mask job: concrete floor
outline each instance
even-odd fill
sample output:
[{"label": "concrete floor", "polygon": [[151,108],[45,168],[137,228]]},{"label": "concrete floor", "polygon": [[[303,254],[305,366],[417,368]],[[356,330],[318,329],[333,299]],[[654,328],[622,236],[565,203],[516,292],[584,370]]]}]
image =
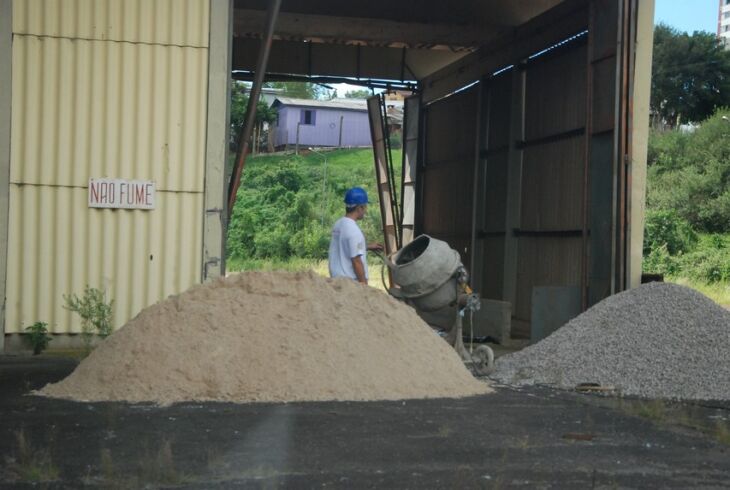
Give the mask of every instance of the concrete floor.
[{"label": "concrete floor", "polygon": [[232,404],[188,403],[165,408],[117,403],[84,404],[25,395],[31,390],[68,375],[77,361],[49,357],[5,357],[0,357],[0,488],[157,488],[163,486],[186,488],[560,488],[728,488],[730,484],[730,438],[722,429],[730,426],[730,404],[676,404],[612,399],[536,388],[521,390],[499,387],[496,394],[457,400],[449,399],[359,403]]}]

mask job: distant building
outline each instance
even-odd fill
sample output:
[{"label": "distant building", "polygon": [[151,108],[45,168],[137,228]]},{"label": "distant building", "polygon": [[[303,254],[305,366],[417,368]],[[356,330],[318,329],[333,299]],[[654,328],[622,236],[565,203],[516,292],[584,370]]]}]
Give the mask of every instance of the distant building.
[{"label": "distant building", "polygon": [[273,145],[278,148],[296,145],[324,147],[364,147],[371,146],[371,140],[366,101],[362,99],[352,99],[314,100],[283,97],[277,97],[271,106],[277,110],[278,117],[272,128]]},{"label": "distant building", "polygon": [[[285,92],[283,88],[278,88],[262,87],[260,94],[260,100],[266,102],[267,106],[271,106],[277,97]],[[247,96],[250,95],[251,88],[249,83],[244,89],[244,91]]]},{"label": "distant building", "polygon": [[719,0],[718,30],[717,35],[724,43],[726,47],[730,47],[730,0]]}]

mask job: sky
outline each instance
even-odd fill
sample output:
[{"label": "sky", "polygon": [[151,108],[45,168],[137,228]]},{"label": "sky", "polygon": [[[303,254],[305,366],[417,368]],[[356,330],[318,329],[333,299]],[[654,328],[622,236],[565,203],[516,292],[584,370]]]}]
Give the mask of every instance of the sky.
[{"label": "sky", "polygon": [[[716,34],[717,28],[719,0],[655,0],[655,23],[662,22],[681,31],[685,31],[691,34],[695,31],[708,31]],[[347,91],[361,89],[361,87],[345,84],[333,84],[337,88],[338,96],[343,97]]]},{"label": "sky", "polygon": [[695,31],[708,31],[715,34],[717,30],[719,0],[655,0],[655,24],[661,22],[676,28],[681,31],[685,31],[691,34]]}]

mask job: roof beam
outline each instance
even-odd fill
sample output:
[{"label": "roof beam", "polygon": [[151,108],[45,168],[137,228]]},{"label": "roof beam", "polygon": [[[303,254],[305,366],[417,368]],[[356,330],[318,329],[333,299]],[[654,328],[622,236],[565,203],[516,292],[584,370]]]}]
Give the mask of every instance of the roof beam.
[{"label": "roof beam", "polygon": [[[281,12],[275,30],[275,37],[282,40],[322,42],[342,44],[357,44],[382,47],[402,47],[461,50],[476,48],[489,42],[504,32],[507,27],[497,24],[465,25],[429,23],[408,23],[377,19],[302,14]],[[234,37],[260,37],[265,18],[265,11],[246,9],[236,9],[234,19]]]},{"label": "roof beam", "polygon": [[429,75],[423,79],[423,94],[422,99],[424,103],[431,102],[480,79],[507,65],[516,63],[540,50],[559,42],[583,29],[588,29],[588,0],[565,0],[563,3],[526,23],[488,45],[473,52]]},{"label": "roof beam", "polygon": [[[464,56],[468,52],[456,52],[440,50],[416,49],[406,49],[405,57],[402,48],[357,46],[287,41],[273,41],[272,48],[267,70],[268,74],[292,74],[310,76],[314,75],[386,80],[400,80],[402,75],[406,81],[420,79]],[[232,70],[254,71],[257,51],[260,40],[240,38],[233,38],[233,51]]]}]

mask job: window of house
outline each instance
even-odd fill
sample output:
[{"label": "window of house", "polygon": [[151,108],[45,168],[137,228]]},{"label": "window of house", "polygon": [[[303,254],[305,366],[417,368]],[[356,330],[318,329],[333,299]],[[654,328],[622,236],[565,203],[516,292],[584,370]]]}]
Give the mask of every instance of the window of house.
[{"label": "window of house", "polygon": [[725,19],[730,18],[730,12],[725,12],[723,16]]},{"label": "window of house", "polygon": [[300,115],[300,123],[304,125],[312,125],[316,124],[316,114],[314,110],[308,110],[302,109]]}]

